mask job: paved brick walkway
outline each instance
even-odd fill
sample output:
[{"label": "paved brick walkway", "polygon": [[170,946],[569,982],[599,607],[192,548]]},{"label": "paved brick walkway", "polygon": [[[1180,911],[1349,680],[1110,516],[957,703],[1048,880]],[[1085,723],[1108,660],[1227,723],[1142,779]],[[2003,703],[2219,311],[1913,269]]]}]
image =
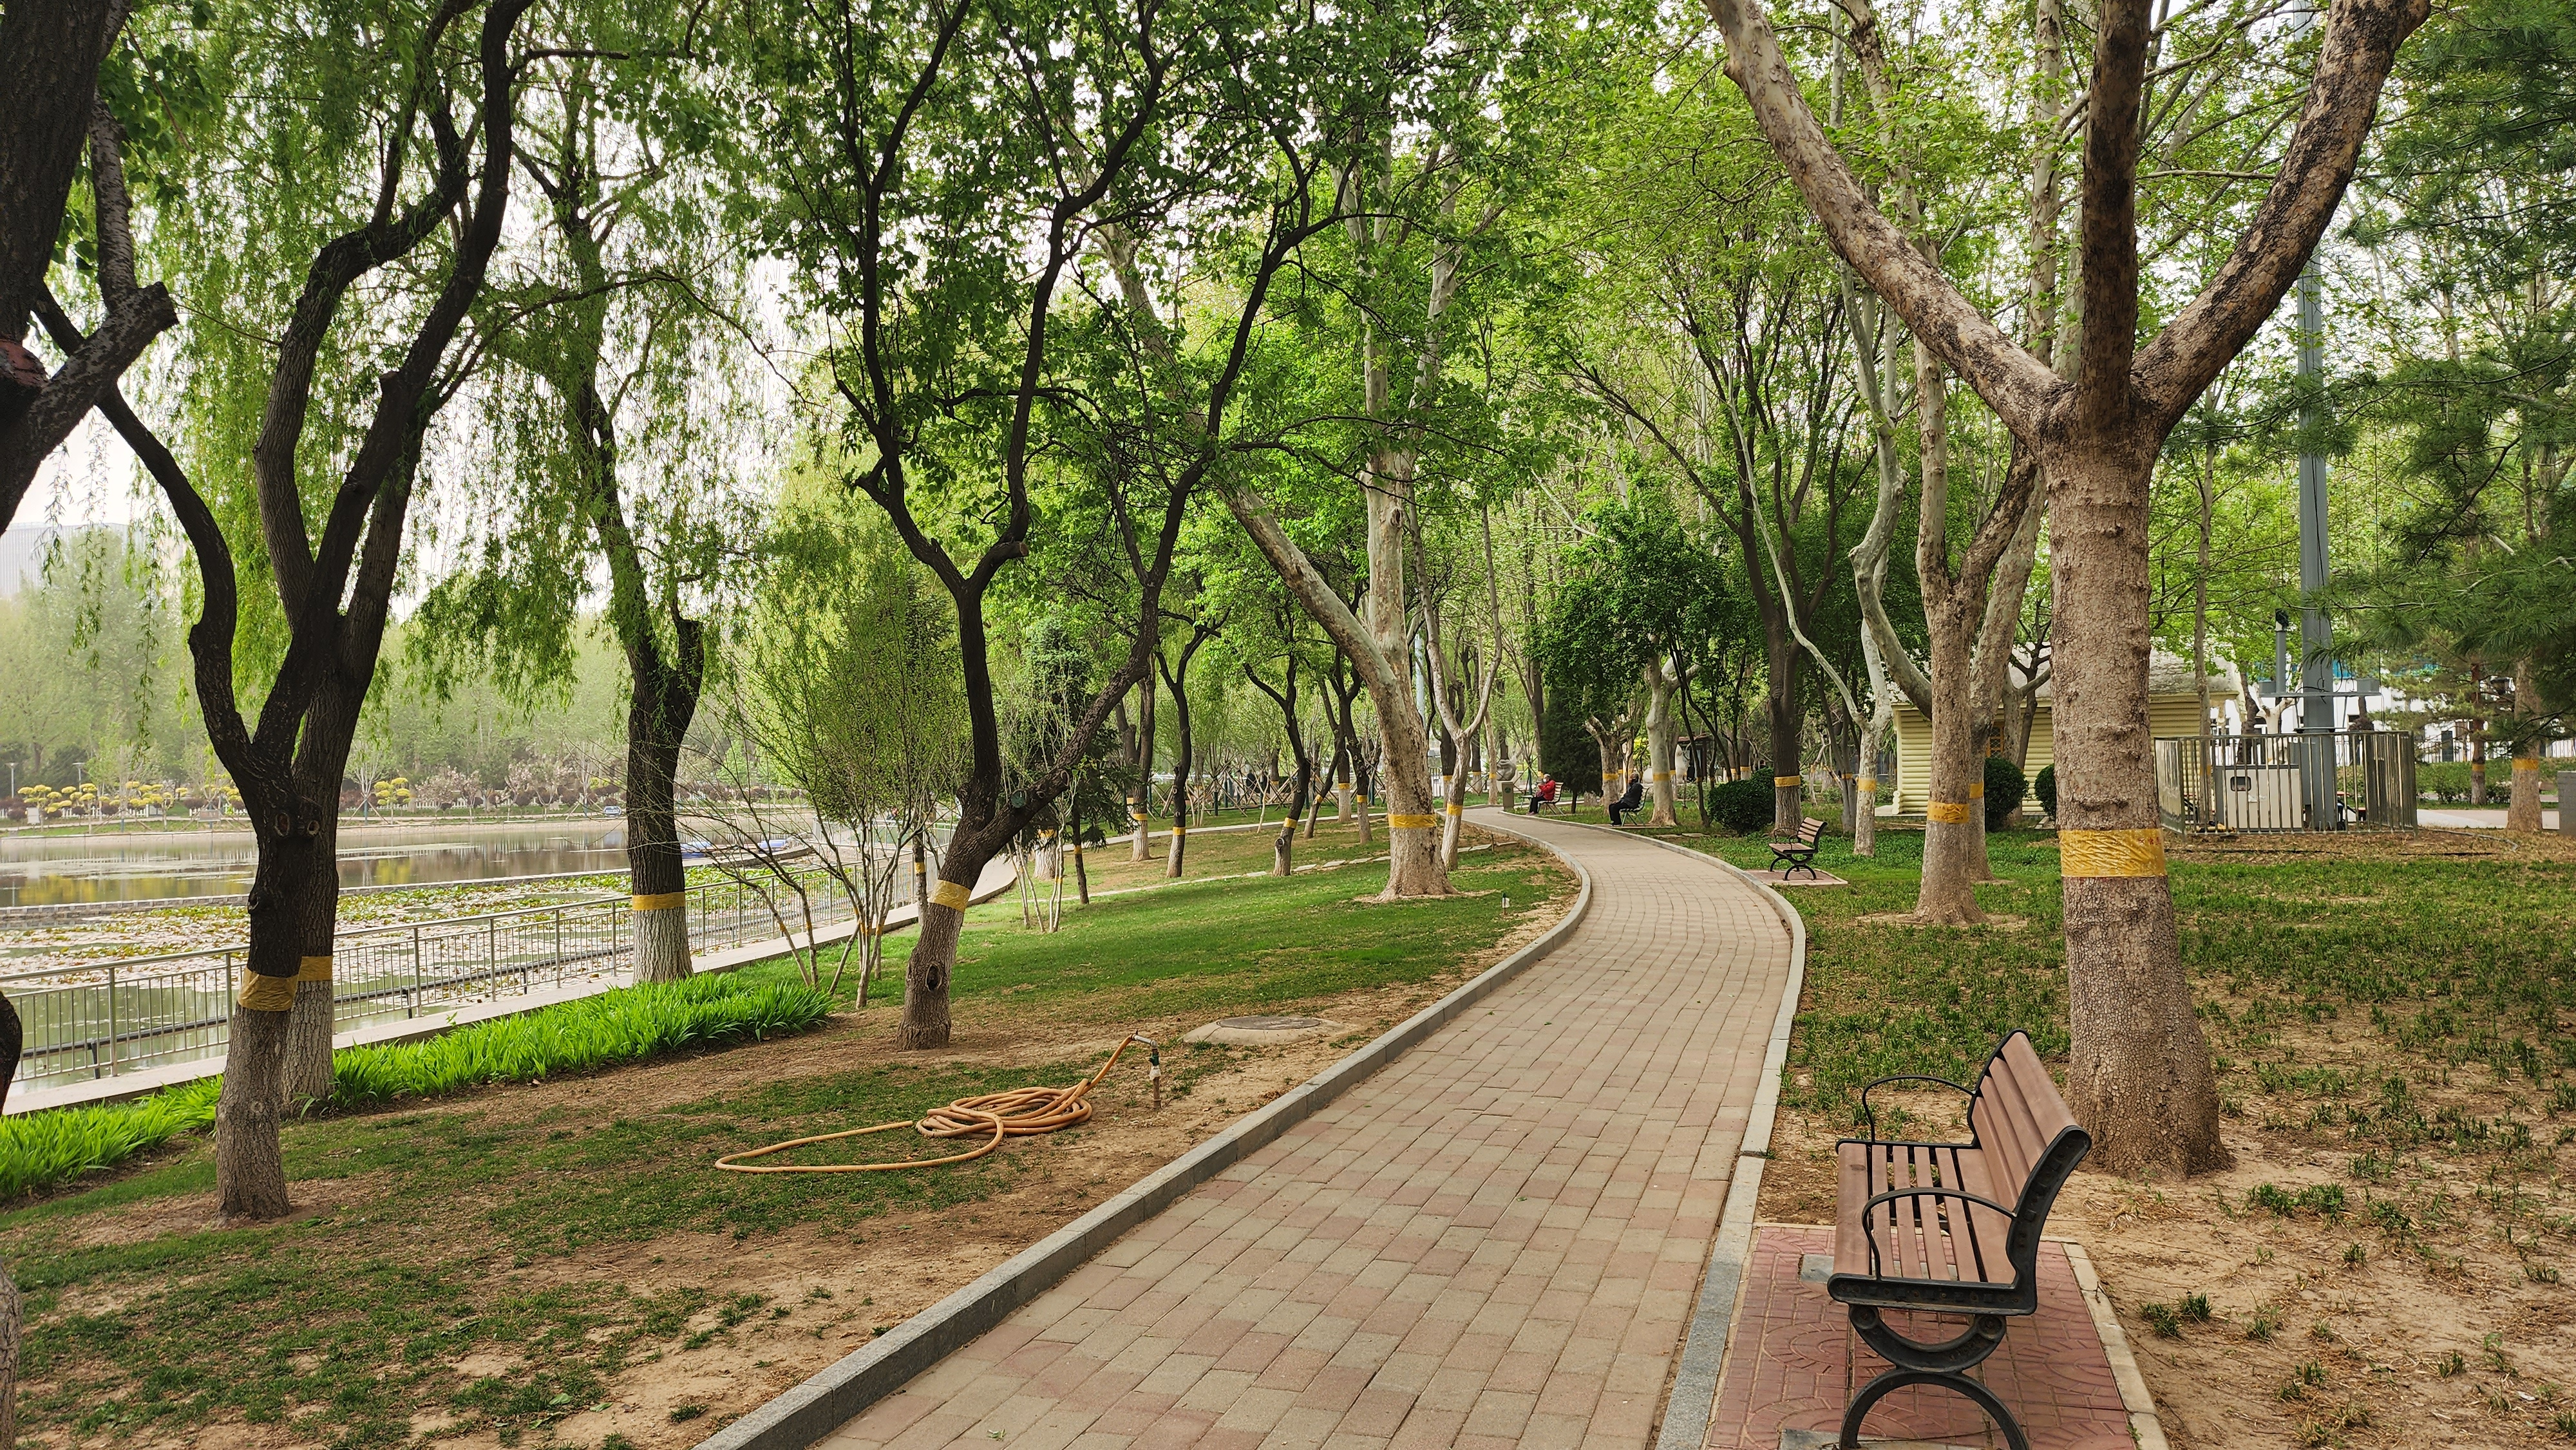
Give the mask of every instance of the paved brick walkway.
[{"label": "paved brick walkway", "polygon": [[1788,967],[1788,932],[1756,892],[1728,873],[1638,840],[1517,817],[1511,828],[1562,846],[1592,873],[1589,916],[1554,954],[1316,1115],[1225,1172],[823,1442],[833,1450],[1004,1444],[1014,1450],[1107,1447],[1647,1446],[1717,1226]]}]

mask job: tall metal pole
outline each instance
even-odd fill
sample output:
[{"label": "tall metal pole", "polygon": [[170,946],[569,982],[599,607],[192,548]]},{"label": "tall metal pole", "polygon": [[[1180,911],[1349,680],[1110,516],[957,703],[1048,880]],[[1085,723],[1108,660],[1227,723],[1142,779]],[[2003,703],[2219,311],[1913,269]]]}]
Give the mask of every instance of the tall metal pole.
[{"label": "tall metal pole", "polygon": [[2322,303],[2318,272],[2312,259],[2298,282],[2298,376],[2305,394],[2300,421],[2304,439],[2299,461],[2300,584],[2310,603],[2302,609],[2301,733],[2307,745],[2302,773],[2310,829],[2340,829],[2336,806],[2335,735],[2330,623],[2324,611],[2313,603],[2329,582],[2327,463],[2315,448],[2325,423],[2322,395]]}]

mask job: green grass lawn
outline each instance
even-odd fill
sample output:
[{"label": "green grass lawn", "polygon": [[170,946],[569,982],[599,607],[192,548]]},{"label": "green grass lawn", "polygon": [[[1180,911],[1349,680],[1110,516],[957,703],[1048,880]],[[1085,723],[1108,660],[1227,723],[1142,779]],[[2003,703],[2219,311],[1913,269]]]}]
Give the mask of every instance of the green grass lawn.
[{"label": "green grass lawn", "polygon": [[[770,1141],[916,1114],[955,1096],[1085,1076],[1100,1059],[1046,1059],[1047,1044],[1238,1013],[1301,1009],[1361,988],[1436,988],[1572,882],[1546,854],[1511,845],[1463,857],[1453,899],[1368,905],[1384,874],[1358,865],[1275,880],[1191,882],[1069,910],[1060,932],[1025,931],[1008,899],[972,912],[955,979],[960,1037],[1018,1041],[1027,1052],[1009,1065],[884,1048],[895,1008],[881,1003],[811,1035],[627,1069],[581,1082],[497,1088],[291,1124],[285,1135],[288,1172],[311,1215],[265,1228],[206,1229],[214,1173],[210,1147],[192,1137],[128,1174],[0,1215],[0,1251],[28,1298],[21,1426],[94,1444],[236,1419],[284,1427],[305,1443],[373,1447],[418,1443],[414,1415],[439,1414],[437,1434],[495,1433],[504,1444],[552,1444],[555,1423],[605,1398],[619,1375],[641,1362],[722,1349],[763,1325],[779,1333],[846,1321],[858,1305],[817,1299],[774,1304],[701,1270],[658,1269],[636,1262],[676,1236],[714,1236],[751,1262],[782,1235],[826,1234],[859,1245],[885,1221],[957,1214],[1008,1192],[1078,1134],[1022,1141],[976,1164],[901,1174],[751,1177],[710,1171],[717,1154]],[[1168,1050],[1176,1095],[1241,1049]],[[1102,1090],[1113,1111],[1141,1105],[1144,1084],[1123,1068]],[[900,1133],[855,1144],[858,1155],[926,1151]],[[747,968],[752,981],[792,979],[787,963]],[[498,1373],[464,1374],[458,1361],[499,1355]],[[892,944],[898,972],[910,938]]]}]

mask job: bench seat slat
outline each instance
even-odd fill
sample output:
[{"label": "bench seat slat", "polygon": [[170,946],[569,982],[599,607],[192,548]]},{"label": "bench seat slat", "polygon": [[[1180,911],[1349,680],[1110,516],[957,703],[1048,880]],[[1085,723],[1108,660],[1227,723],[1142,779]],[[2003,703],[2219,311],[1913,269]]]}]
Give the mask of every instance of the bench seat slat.
[{"label": "bench seat slat", "polygon": [[1955,1199],[1896,1200],[1872,1210],[1865,1223],[1854,1209],[1879,1193],[1911,1187],[1956,1187],[1983,1194],[1989,1186],[1975,1150],[1932,1145],[1846,1142],[1839,1147],[1838,1197],[1851,1208],[1838,1217],[1834,1273],[1871,1275],[1870,1243],[1876,1241],[1879,1255],[1876,1273],[1883,1278],[1975,1284],[2011,1284],[2012,1274],[2004,1249],[2012,1220],[1996,1212]]}]

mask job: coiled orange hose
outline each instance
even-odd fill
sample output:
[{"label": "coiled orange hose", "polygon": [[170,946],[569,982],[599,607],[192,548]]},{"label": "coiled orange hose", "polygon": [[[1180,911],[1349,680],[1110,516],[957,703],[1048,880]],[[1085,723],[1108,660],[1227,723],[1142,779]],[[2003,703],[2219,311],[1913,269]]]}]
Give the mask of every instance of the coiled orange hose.
[{"label": "coiled orange hose", "polygon": [[[971,1161],[996,1151],[1006,1137],[1047,1133],[1089,1121],[1094,1111],[1087,1097],[1131,1044],[1146,1044],[1151,1055],[1150,1074],[1159,1099],[1160,1068],[1158,1043],[1131,1033],[1089,1079],[1063,1088],[1030,1087],[957,1099],[914,1120],[898,1120],[857,1129],[803,1137],[727,1155],[715,1161],[719,1170],[747,1173],[822,1174],[901,1170]],[[957,1139],[985,1133],[992,1135],[969,1152],[934,1158],[853,1164],[803,1165],[749,1165],[745,1161],[811,1144],[891,1131],[909,1126],[932,1139]]]}]

